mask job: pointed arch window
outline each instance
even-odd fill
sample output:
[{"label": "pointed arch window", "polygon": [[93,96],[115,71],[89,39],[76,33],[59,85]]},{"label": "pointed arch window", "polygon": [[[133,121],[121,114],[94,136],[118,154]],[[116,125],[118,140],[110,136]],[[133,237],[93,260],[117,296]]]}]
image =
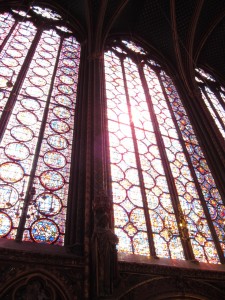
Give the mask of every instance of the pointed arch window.
[{"label": "pointed arch window", "polygon": [[179,95],[171,79],[159,64],[150,59],[147,52],[132,42],[124,41],[114,41],[104,56],[106,89],[110,165],[111,174],[115,232],[119,238],[118,250],[121,252],[178,259],[196,259],[203,262],[219,263],[224,261],[225,242],[224,222],[225,208],[209,167]]},{"label": "pointed arch window", "polygon": [[196,80],[201,91],[202,96],[206,106],[208,109],[214,121],[223,137],[224,139],[225,137],[225,88],[211,75],[202,69],[197,67],[196,72]]},{"label": "pointed arch window", "polygon": [[26,11],[17,9],[0,13],[0,151],[0,237],[42,243],[63,245],[64,241],[66,215],[70,170],[71,153],[74,124],[75,105],[80,55],[80,45],[69,26],[59,14],[48,8],[33,6]]}]

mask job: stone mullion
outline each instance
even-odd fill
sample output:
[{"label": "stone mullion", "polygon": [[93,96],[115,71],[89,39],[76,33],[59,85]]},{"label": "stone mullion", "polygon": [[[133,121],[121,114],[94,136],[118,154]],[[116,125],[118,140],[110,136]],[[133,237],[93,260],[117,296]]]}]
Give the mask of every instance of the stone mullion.
[{"label": "stone mullion", "polygon": [[[65,245],[74,253],[78,255],[82,255],[84,250],[85,205],[87,205],[87,201],[83,201],[90,198],[88,186],[90,179],[89,180],[90,168],[90,158],[88,154],[90,147],[90,118],[88,119],[89,106],[87,84],[88,70],[86,45],[85,44],[81,46],[81,51],[79,75],[75,115],[74,136],[73,134],[74,147],[72,148],[71,163],[71,173],[69,189],[66,228],[65,241]],[[79,118],[76,118],[79,114]]]},{"label": "stone mullion", "polygon": [[191,123],[195,131],[207,161],[211,170],[217,186],[221,194],[224,205],[225,203],[225,188],[224,184],[225,172],[225,143],[217,127],[211,119],[211,115],[205,105],[201,92],[200,88],[197,86],[192,86],[192,93],[188,95],[184,87],[182,88],[181,82],[179,81],[177,77],[173,76],[170,78],[172,78],[182,98],[184,106],[188,114]]},{"label": "stone mullion", "polygon": [[190,238],[188,230],[181,228],[180,224],[184,218],[183,214],[180,208],[180,203],[178,194],[177,190],[170,165],[166,152],[166,148],[162,137],[157,119],[154,110],[148,85],[144,72],[143,68],[139,63],[139,68],[138,68],[148,106],[150,115],[152,122],[160,155],[162,160],[162,163],[167,181],[173,207],[177,224],[178,226],[179,234],[184,251],[184,255],[187,260],[195,260],[193,250],[190,242]]}]

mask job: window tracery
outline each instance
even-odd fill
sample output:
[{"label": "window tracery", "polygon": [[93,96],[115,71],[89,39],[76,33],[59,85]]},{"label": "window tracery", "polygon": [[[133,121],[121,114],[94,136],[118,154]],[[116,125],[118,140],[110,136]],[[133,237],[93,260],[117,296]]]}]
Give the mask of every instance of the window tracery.
[{"label": "window tracery", "polygon": [[67,201],[69,184],[76,95],[80,54],[80,46],[69,27],[65,23],[60,15],[48,8],[33,6],[27,11],[16,9],[0,14],[0,114],[1,118],[0,135],[0,237],[43,243],[63,245],[64,241]]},{"label": "window tracery", "polygon": [[128,253],[180,259],[196,259],[203,262],[217,263],[224,261],[225,242],[224,225],[225,208],[211,172],[182,102],[171,79],[161,67],[149,58],[147,52],[130,41],[115,41],[105,54],[105,70],[109,145],[115,232],[119,238],[119,251]]},{"label": "window tracery", "polygon": [[224,139],[225,137],[225,90],[223,86],[218,82],[216,80],[214,77],[199,67],[197,70],[196,68],[196,80],[201,91],[202,97],[206,106],[208,109],[214,121],[223,137]]}]

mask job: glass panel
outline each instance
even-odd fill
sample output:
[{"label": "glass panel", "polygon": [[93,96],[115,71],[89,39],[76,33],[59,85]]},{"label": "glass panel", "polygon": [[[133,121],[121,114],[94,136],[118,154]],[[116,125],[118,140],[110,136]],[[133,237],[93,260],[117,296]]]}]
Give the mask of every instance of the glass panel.
[{"label": "glass panel", "polygon": [[[0,147],[0,222],[1,226],[0,237],[14,238],[18,235],[17,228],[21,233],[25,229],[22,240],[32,240],[39,243],[55,243],[62,246],[64,241],[68,187],[70,170],[75,108],[76,94],[80,54],[80,46],[74,37],[61,38],[54,29],[41,31],[38,28],[38,39],[34,40],[37,30],[31,22],[19,21],[0,53],[0,88],[1,112],[7,125],[2,135]],[[11,15],[1,14],[0,24],[6,24],[0,28],[6,28],[1,36],[2,40],[8,33],[14,21]],[[39,7],[34,7],[35,12],[53,20],[62,18],[50,9],[43,9]],[[23,10],[13,12],[25,17]],[[66,32],[66,26],[59,29]],[[11,106],[7,104],[8,98]],[[26,217],[24,229],[24,216]],[[50,27],[55,26],[50,22]]]},{"label": "glass panel", "polygon": [[11,28],[15,22],[15,21],[11,15],[12,14],[6,13],[2,13],[4,14],[0,14],[0,46],[8,34]]},{"label": "glass panel", "polygon": [[[29,207],[28,214],[31,217],[27,219],[25,227],[31,229],[24,232],[24,241],[31,238],[40,243],[44,241],[48,243],[54,242],[60,245],[64,243],[65,224],[70,172],[73,131],[75,108],[76,92],[79,64],[80,47],[75,38],[69,38],[64,40],[61,51],[55,80],[48,113],[47,121],[41,146],[40,155],[35,174],[33,187],[36,192],[32,203]],[[53,236],[38,231],[35,227],[41,227],[43,221],[49,231],[54,230]],[[68,67],[66,58],[68,51],[72,51],[73,56],[69,61],[75,65]],[[58,39],[57,34],[53,40],[55,41]],[[51,47],[55,47],[53,41]],[[53,53],[57,55],[56,49]],[[50,68],[48,69],[51,74]]]},{"label": "glass panel", "polygon": [[[149,255],[150,232],[147,232],[150,225],[153,236],[155,249],[157,256],[184,259],[183,249],[181,240],[189,240],[195,257],[201,262],[219,263],[219,258],[210,228],[214,225],[222,249],[224,250],[224,231],[223,218],[225,209],[211,173],[182,103],[176,90],[170,78],[162,71],[157,63],[148,60],[148,64],[139,65],[139,60],[144,61],[145,51],[131,42],[122,41],[121,47],[115,44],[112,49],[105,54],[105,70],[109,143],[114,209],[115,231],[119,238],[119,251],[130,253]],[[163,92],[155,67],[159,73],[164,90]],[[218,113],[223,121],[222,109]],[[147,82],[149,94],[144,88]],[[146,223],[149,217],[151,225]],[[213,98],[214,105],[218,105]],[[176,199],[171,199],[174,194]]]},{"label": "glass panel", "polygon": [[[8,40],[5,46],[0,54],[0,116],[1,116],[11,92],[12,89],[19,73],[35,35],[36,29],[31,22],[20,22],[16,27],[12,34]],[[12,84],[8,84],[11,80]]]},{"label": "glass panel", "polygon": [[[225,208],[218,190],[203,153],[199,145],[192,126],[187,116],[187,114],[183,106],[175,88],[172,83],[170,78],[165,73],[161,72],[162,80],[177,122],[188,152],[198,181],[212,220],[222,248],[225,249],[224,240],[224,216]],[[208,241],[204,247],[205,254],[209,262],[214,263],[218,261],[217,254],[212,242],[210,242],[209,231],[208,227],[205,222],[203,214],[200,213],[200,203],[196,204],[196,197],[194,193],[193,198],[187,198],[188,202],[198,210],[196,224],[197,230],[192,230],[194,236],[199,245],[206,238]],[[192,193],[194,190],[193,185],[192,183],[189,188]],[[196,231],[199,232],[196,237]]]}]

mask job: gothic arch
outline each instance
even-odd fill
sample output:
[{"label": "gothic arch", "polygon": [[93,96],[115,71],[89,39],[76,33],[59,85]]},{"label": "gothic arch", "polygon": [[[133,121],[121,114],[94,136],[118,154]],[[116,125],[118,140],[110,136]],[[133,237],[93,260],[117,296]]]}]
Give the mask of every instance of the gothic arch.
[{"label": "gothic arch", "polygon": [[[37,296],[44,297],[39,299],[48,300],[56,300],[61,299],[70,300],[71,298],[69,291],[70,287],[66,286],[57,276],[43,270],[39,269],[31,272],[18,272],[15,277],[13,275],[9,278],[8,278],[6,283],[1,289],[0,294],[0,298],[5,300],[10,299],[10,300],[23,299],[32,299],[35,292]],[[28,298],[23,298],[25,296]]]}]

